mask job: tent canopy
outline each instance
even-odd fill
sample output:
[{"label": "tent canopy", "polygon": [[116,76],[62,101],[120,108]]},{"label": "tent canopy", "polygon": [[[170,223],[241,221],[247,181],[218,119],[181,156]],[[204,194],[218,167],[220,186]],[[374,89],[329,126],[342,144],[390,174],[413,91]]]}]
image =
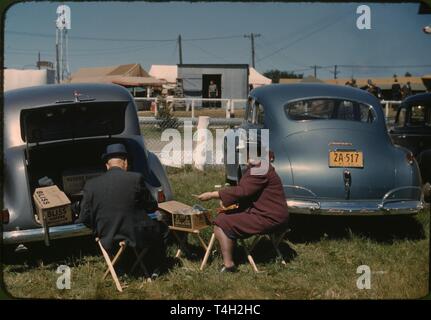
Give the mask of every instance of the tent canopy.
[{"label": "tent canopy", "polygon": [[160,80],[152,77],[142,68],[140,64],[126,64],[122,65],[103,67],[82,68],[72,75],[70,82],[75,83],[89,82],[92,83],[113,83],[129,87],[142,86],[161,86],[167,81]]}]

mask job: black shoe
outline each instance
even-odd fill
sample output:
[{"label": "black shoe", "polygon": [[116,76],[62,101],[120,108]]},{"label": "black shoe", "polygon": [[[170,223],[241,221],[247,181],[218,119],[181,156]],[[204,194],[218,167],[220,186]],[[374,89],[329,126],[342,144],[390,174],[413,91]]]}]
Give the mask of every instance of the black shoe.
[{"label": "black shoe", "polygon": [[235,265],[231,267],[227,267],[223,266],[220,271],[222,273],[233,273],[238,271],[236,266]]}]

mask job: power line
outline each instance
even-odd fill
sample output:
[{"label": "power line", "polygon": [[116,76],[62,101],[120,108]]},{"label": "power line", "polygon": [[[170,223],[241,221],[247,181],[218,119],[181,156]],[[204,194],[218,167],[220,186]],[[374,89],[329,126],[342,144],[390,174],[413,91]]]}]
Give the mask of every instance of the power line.
[{"label": "power line", "polygon": [[[266,59],[282,51],[307,38],[312,36],[317,33],[322,31],[338,23],[343,20],[343,18],[339,19],[337,19],[331,20],[331,22],[322,27],[320,27],[310,32],[305,34],[304,36],[297,39],[288,44],[287,45],[280,48],[265,56],[258,60],[259,61]],[[344,16],[344,19],[346,18],[349,16]]]},{"label": "power line", "polygon": [[[163,39],[149,39],[127,38],[107,38],[99,37],[77,36],[69,36],[70,39],[82,40],[97,41],[103,41],[126,42],[173,42],[177,41],[177,38]],[[232,35],[230,36],[218,36],[198,38],[185,38],[181,41],[202,41],[221,40],[234,39],[244,37],[241,35]],[[8,34],[12,34],[25,36],[53,38],[56,36],[53,34],[38,33],[10,30],[5,32]]]}]

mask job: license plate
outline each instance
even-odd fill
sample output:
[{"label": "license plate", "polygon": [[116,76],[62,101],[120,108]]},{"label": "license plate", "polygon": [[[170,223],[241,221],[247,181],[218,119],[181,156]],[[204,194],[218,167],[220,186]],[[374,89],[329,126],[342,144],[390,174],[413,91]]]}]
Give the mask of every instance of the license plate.
[{"label": "license plate", "polygon": [[363,153],[360,151],[329,151],[329,167],[352,167],[363,168]]}]

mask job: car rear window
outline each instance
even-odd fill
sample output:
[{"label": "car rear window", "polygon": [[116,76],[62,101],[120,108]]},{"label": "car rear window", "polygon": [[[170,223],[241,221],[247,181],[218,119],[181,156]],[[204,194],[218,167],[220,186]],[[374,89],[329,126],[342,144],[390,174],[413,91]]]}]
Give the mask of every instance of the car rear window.
[{"label": "car rear window", "polygon": [[125,127],[125,113],[128,102],[120,101],[118,102],[100,102],[78,103],[65,104],[43,107],[32,109],[26,109],[21,111],[21,135],[23,140],[32,143],[87,137],[121,134]]},{"label": "car rear window", "polygon": [[298,121],[307,120],[339,120],[354,121],[366,123],[372,123],[376,117],[375,113],[372,107],[368,105],[359,102],[342,99],[320,98],[318,99],[313,99],[301,100],[288,103],[285,107],[286,114],[290,119]]}]

